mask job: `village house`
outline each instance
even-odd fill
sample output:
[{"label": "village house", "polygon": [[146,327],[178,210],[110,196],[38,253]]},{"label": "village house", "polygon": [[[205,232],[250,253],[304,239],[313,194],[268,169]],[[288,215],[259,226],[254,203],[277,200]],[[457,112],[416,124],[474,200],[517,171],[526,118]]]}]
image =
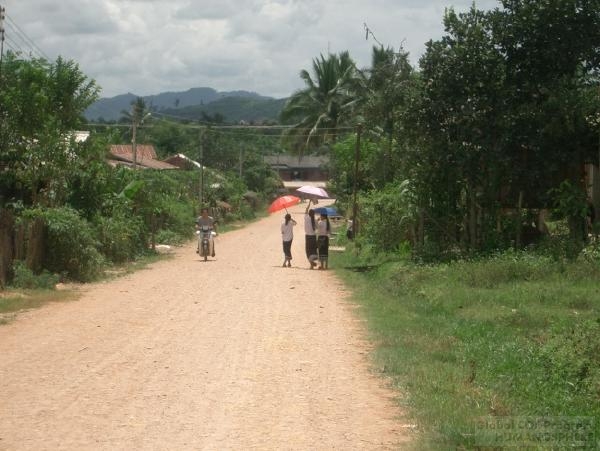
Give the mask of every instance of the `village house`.
[{"label": "village house", "polygon": [[[156,170],[178,169],[178,167],[174,165],[157,159],[156,151],[152,145],[138,144],[136,147],[136,166],[140,169],[158,169]],[[111,145],[109,151],[110,154],[108,163],[114,166],[120,166],[133,167],[133,162],[134,162],[132,145]]]},{"label": "village house", "polygon": [[272,169],[278,173],[286,189],[292,190],[304,185],[310,185],[325,188],[328,177],[327,165],[330,159],[325,156],[301,156],[283,155],[273,155],[264,157],[265,163],[269,164]]}]

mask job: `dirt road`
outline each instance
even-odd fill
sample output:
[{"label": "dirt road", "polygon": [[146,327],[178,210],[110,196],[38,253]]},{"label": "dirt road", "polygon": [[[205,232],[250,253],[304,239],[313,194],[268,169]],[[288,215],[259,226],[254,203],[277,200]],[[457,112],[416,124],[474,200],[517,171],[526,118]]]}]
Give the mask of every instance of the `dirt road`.
[{"label": "dirt road", "polygon": [[393,399],[381,380],[370,373],[363,325],[354,313],[343,288],[330,271],[308,270],[303,250],[302,206],[289,210],[298,221],[293,246],[293,268],[283,268],[279,225],[283,215],[277,214],[242,229],[216,238],[217,259],[201,263],[191,243],[175,251],[175,258],[113,281],[86,286],[81,300],[53,305],[20,314],[14,322],[0,327],[0,449],[5,450],[230,450],[359,450],[399,449],[409,438]]}]

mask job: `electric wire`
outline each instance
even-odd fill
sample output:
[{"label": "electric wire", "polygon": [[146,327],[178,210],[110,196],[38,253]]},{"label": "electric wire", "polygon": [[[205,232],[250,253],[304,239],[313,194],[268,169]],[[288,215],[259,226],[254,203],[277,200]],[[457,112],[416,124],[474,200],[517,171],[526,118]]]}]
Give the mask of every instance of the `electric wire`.
[{"label": "electric wire", "polygon": [[22,29],[8,14],[5,14],[5,18],[8,19],[6,23],[13,27],[13,30],[16,30],[16,34],[22,39],[26,42],[28,42],[27,46],[34,50],[38,57],[43,58],[49,61],[50,59]]},{"label": "electric wire", "polygon": [[8,35],[9,34],[5,35],[5,43],[12,51],[16,53],[25,54],[24,50],[23,50],[19,44],[15,41]]}]

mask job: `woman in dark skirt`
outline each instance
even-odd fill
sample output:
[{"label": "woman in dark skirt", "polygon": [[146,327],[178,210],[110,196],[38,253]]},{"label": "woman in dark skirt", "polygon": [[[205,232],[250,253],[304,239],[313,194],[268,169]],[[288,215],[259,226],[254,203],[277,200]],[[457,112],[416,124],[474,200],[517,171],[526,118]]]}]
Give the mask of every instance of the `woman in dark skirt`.
[{"label": "woman in dark skirt", "polygon": [[310,205],[310,200],[305,212],[304,224],[305,232],[305,245],[306,255],[308,260],[310,264],[310,269],[312,269],[317,265],[316,260],[318,259],[317,252],[316,224],[315,219],[315,213],[313,209],[309,209]]},{"label": "woman in dark skirt", "polygon": [[328,217],[326,213],[322,213],[319,221],[317,225],[318,239],[318,256],[320,263],[319,269],[327,269],[328,265],[329,235],[331,231],[331,226]]}]

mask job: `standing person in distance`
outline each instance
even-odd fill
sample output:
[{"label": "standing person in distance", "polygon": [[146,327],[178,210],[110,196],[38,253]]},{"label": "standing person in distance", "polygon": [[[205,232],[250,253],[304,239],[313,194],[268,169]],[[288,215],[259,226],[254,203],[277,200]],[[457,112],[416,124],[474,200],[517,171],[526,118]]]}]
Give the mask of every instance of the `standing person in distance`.
[{"label": "standing person in distance", "polygon": [[291,253],[291,247],[293,239],[293,227],[297,224],[295,220],[292,219],[290,214],[287,213],[281,226],[281,230],[283,246],[284,258],[283,267],[291,267],[292,254]]},{"label": "standing person in distance", "polygon": [[313,269],[317,264],[316,262],[318,258],[317,251],[316,226],[315,215],[314,209],[310,209],[311,201],[310,200],[305,211],[304,221],[305,237],[305,247],[306,255],[310,265],[310,269]]},{"label": "standing person in distance", "polygon": [[318,256],[320,264],[319,268],[320,270],[327,269],[328,265],[329,236],[331,231],[331,227],[330,222],[326,213],[321,213],[320,218],[317,225],[318,241]]}]

